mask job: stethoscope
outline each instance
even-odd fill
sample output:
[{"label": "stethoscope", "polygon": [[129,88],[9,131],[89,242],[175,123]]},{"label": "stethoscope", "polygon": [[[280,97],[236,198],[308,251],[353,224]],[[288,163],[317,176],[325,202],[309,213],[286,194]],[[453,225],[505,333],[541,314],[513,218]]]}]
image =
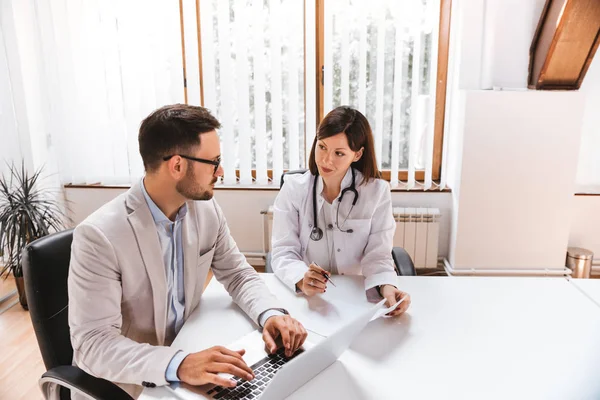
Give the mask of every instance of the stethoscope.
[{"label": "stethoscope", "polygon": [[[342,225],[343,226],[348,218],[353,208],[357,202],[358,198],[358,193],[355,186],[355,173],[354,168],[350,167],[352,175],[352,182],[350,186],[342,190],[340,197],[338,199],[338,203],[336,215],[336,225],[338,229],[342,232],[349,233],[353,233],[352,229],[345,230],[341,229],[338,222],[340,205],[345,193],[348,192],[352,192],[354,196],[353,199],[352,206]],[[313,203],[313,217],[314,225],[311,231],[310,235],[310,239],[314,241],[318,241],[322,239],[323,235],[323,230],[318,227],[317,216],[316,187],[317,187],[318,173],[314,179],[312,191]],[[329,228],[332,228],[331,224]]]}]

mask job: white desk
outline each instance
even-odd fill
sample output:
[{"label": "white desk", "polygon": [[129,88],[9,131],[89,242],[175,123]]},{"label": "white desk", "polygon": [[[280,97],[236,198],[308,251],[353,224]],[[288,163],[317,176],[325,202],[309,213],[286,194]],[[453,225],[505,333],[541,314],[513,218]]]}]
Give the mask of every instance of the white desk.
[{"label": "white desk", "polygon": [[[290,399],[593,399],[600,397],[600,309],[565,279],[551,278],[399,277],[400,287],[412,295],[412,304],[408,313],[396,319],[380,319],[370,323],[338,361],[293,394]],[[190,351],[195,351],[219,344],[226,345],[255,327],[233,303],[220,284],[213,280],[205,293],[201,304],[186,323],[174,343]],[[352,277],[338,276],[335,282],[346,297],[357,303],[365,302],[362,287]],[[265,282],[280,296],[284,305],[302,300],[289,293],[272,275],[264,275]],[[144,389],[142,400],[170,398],[170,393],[164,388]]]},{"label": "white desk", "polygon": [[600,279],[571,279],[570,282],[583,292],[594,302],[600,307]]}]

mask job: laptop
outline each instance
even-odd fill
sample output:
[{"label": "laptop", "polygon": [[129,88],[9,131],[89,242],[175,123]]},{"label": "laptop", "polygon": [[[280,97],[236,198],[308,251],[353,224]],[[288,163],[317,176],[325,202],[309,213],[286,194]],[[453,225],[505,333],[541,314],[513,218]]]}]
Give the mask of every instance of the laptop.
[{"label": "laptop", "polygon": [[370,321],[395,309],[404,299],[388,308],[384,308],[385,299],[375,305],[364,310],[333,333],[317,344],[306,341],[303,346],[290,358],[285,357],[282,349],[271,355],[266,355],[261,334],[256,330],[227,347],[233,349],[245,348],[247,353],[243,357],[255,374],[255,378],[251,381],[246,381],[228,374],[219,374],[237,382],[237,387],[229,388],[213,385],[193,386],[182,383],[175,383],[168,387],[176,397],[185,400],[196,400],[200,394],[208,398],[220,400],[245,399],[280,400],[290,395],[337,360],[342,353],[347,349],[354,339]]}]

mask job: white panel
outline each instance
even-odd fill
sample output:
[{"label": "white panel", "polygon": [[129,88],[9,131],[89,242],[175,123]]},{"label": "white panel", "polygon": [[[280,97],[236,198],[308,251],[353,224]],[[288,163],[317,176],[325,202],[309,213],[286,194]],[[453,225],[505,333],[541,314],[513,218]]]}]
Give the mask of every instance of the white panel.
[{"label": "white panel", "polygon": [[597,232],[600,225],[600,196],[575,196],[573,200],[571,210],[572,210],[571,225],[568,244],[569,246],[586,248],[594,253],[594,263],[600,262],[600,236]]},{"label": "white panel", "polygon": [[521,92],[467,91],[466,96],[462,166],[459,191],[459,205],[455,226],[454,268],[562,268],[565,264],[565,253],[569,238],[573,197],[583,109],[583,97],[581,93],[536,91]]},{"label": "white panel", "polygon": [[446,92],[444,122],[444,136],[442,152],[442,167],[440,179],[440,189],[446,188],[448,180],[448,173],[450,168],[449,157],[449,144],[452,136],[456,136],[455,129],[460,119],[456,115],[460,106],[458,85],[459,81],[457,74],[460,68],[461,42],[462,31],[461,22],[461,14],[459,5],[453,1],[451,9],[451,17],[450,24],[452,28],[450,32],[449,46],[448,67],[446,85],[447,89]]},{"label": "white panel", "polygon": [[[340,62],[341,72],[341,105],[349,105],[349,95],[350,85],[349,81],[350,67],[350,57],[349,28],[347,23],[342,23],[341,30],[341,35],[339,39],[341,43],[341,58]],[[345,6],[348,7],[351,5],[345,0]]]},{"label": "white panel", "polygon": [[236,69],[236,87],[237,97],[238,133],[239,137],[238,148],[240,163],[239,169],[240,173],[240,184],[252,184],[252,170],[250,146],[250,141],[249,94],[248,75],[249,77],[247,42],[246,37],[248,29],[247,13],[245,9],[246,4],[245,0],[236,0],[234,9],[235,19],[235,47]]},{"label": "white panel", "polygon": [[334,66],[332,45],[333,41],[333,14],[331,11],[330,3],[326,1],[323,2],[324,12],[324,69],[323,73],[324,77],[324,113],[323,118],[333,107],[333,68]]},{"label": "white panel", "polygon": [[375,133],[375,149],[378,166],[381,170],[382,156],[382,149],[384,121],[384,78],[385,56],[385,14],[383,8],[378,11],[377,40],[377,46],[375,50],[377,66],[376,69],[376,90]]},{"label": "white panel", "polygon": [[402,89],[404,72],[403,71],[403,36],[404,28],[398,20],[395,27],[395,42],[394,65],[393,113],[392,128],[392,142],[391,165],[391,176],[390,183],[393,189],[398,187],[398,176],[399,164],[402,157],[400,145],[400,132],[402,125],[401,106],[402,108]]},{"label": "white panel", "polygon": [[216,91],[215,58],[217,54],[214,44],[213,23],[213,14],[214,0],[200,0],[200,13],[201,35],[202,59],[202,79],[203,85],[204,107],[208,109],[215,115],[217,111]]},{"label": "white panel", "polygon": [[229,6],[228,2],[221,1],[217,1],[218,17],[219,50],[220,73],[221,97],[221,103],[220,116],[222,125],[221,134],[223,141],[223,148],[230,150],[222,152],[224,175],[224,182],[231,185],[236,183],[235,166],[235,152],[231,151],[235,146],[234,136],[235,116],[234,110],[235,104],[235,87],[233,83],[234,78],[231,64],[230,35],[229,27],[230,15]]},{"label": "white panel", "polygon": [[[161,21],[168,20],[164,24],[163,43],[164,60],[160,61],[166,64],[163,70],[165,74],[163,78],[166,87],[163,88],[166,98],[158,98],[158,102],[153,106],[153,110],[166,104],[183,103],[185,100],[184,96],[183,75],[183,61],[181,43],[181,31],[179,7],[173,2],[165,2],[159,0],[157,10],[157,21]],[[147,26],[147,29],[152,29],[152,26]]]},{"label": "white panel", "polygon": [[125,122],[123,91],[121,69],[121,63],[119,55],[119,44],[116,9],[115,2],[119,0],[100,2],[102,15],[101,19],[104,39],[102,40],[105,69],[106,83],[107,128],[106,133],[106,139],[110,146],[109,154],[112,154],[112,165],[110,170],[106,171],[103,181],[109,184],[119,184],[130,182],[127,149],[127,134]]},{"label": "white panel", "polygon": [[405,229],[405,224],[406,220],[405,209],[401,207],[394,207],[393,210],[394,217],[396,221],[396,227],[393,242],[394,247],[404,247]]},{"label": "white panel", "polygon": [[437,266],[439,246],[440,222],[440,213],[439,209],[435,208],[428,208],[427,211],[428,222],[427,225],[427,244],[426,257],[425,268],[436,268]]},{"label": "white panel", "polygon": [[418,102],[420,87],[421,61],[421,30],[416,28],[412,31],[413,41],[412,76],[411,99],[411,114],[409,148],[408,188],[413,188],[415,185],[415,174],[418,151],[418,142],[421,125],[419,115],[419,100]]},{"label": "white panel", "polygon": [[280,0],[270,0],[270,25],[271,61],[271,81],[272,135],[273,182],[278,182],[283,172],[283,150],[282,107],[282,100],[281,96],[282,90],[281,61],[281,50],[280,29],[279,24],[281,20],[280,11]]},{"label": "white panel", "polygon": [[254,76],[254,121],[256,169],[256,182],[261,185],[268,184],[267,167],[266,121],[265,86],[265,53],[263,31],[265,25],[262,0],[253,0],[252,9],[252,31],[253,38],[250,42],[251,52],[253,56]]},{"label": "white panel", "polygon": [[366,70],[367,62],[367,24],[368,22],[366,13],[360,13],[358,25],[359,33],[359,53],[358,90],[358,110],[366,116],[366,91],[367,69]]},{"label": "white panel", "polygon": [[583,119],[582,136],[577,174],[577,179],[578,189],[585,192],[600,193],[600,113],[597,111],[600,110],[600,56],[596,56],[592,61],[581,87],[581,91],[585,97],[585,106]]},{"label": "white panel", "polygon": [[137,137],[138,129],[141,121],[145,116],[142,110],[142,86],[152,86],[152,81],[143,83],[144,78],[138,68],[139,63],[143,61],[142,48],[138,43],[142,43],[142,35],[135,21],[137,11],[135,2],[118,1],[114,3],[116,10],[119,38],[119,55],[121,62],[125,124],[127,133],[127,143],[129,166],[129,175],[133,181],[143,175],[143,168],[137,146],[138,142]]},{"label": "white panel", "polygon": [[427,248],[427,237],[428,239],[427,230],[429,224],[425,222],[425,218],[427,213],[427,208],[418,208],[416,211],[416,217],[417,219],[415,237],[415,256],[413,260],[416,268],[424,268],[426,264]]},{"label": "white panel", "polygon": [[315,2],[309,1],[305,1],[305,23],[304,27],[305,31],[305,112],[306,116],[305,125],[305,165],[308,166],[308,160],[316,132],[317,123],[316,118],[316,89],[317,85],[316,78],[316,40],[315,36],[316,22],[316,17]]},{"label": "white panel", "polygon": [[425,175],[424,188],[427,190],[432,187],[433,159],[434,132],[435,124],[435,111],[437,75],[439,32],[439,27],[440,7],[439,2],[430,0],[428,3],[428,10],[427,15],[429,28],[431,32],[431,49],[429,73],[429,96],[427,106],[426,122],[427,122],[425,137],[425,147],[424,151],[425,161]]},{"label": "white panel", "polygon": [[407,218],[405,223],[404,234],[404,248],[410,256],[412,260],[415,260],[416,252],[416,240],[417,212],[415,208],[405,208],[405,213],[407,214]]},{"label": "white panel", "polygon": [[196,7],[196,0],[182,0],[184,25],[184,36],[186,63],[186,74],[187,88],[188,104],[195,105],[201,105],[200,90],[199,57],[198,59],[198,31]]},{"label": "white panel", "polygon": [[288,165],[290,170],[294,170],[299,168],[299,122],[298,118],[299,90],[299,83],[298,76],[299,70],[297,54],[298,50],[298,46],[295,35],[293,33],[288,41],[287,45],[289,64],[287,65],[288,75],[288,111],[286,120],[287,122],[289,161]]}]

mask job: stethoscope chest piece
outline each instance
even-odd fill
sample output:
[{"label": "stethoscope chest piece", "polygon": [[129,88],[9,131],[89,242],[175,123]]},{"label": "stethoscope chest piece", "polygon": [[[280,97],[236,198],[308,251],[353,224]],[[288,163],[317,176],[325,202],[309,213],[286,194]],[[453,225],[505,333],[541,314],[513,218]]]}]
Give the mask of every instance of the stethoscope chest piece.
[{"label": "stethoscope chest piece", "polygon": [[322,239],[323,235],[323,233],[322,229],[316,226],[315,226],[311,228],[310,239],[314,241],[318,241]]}]

